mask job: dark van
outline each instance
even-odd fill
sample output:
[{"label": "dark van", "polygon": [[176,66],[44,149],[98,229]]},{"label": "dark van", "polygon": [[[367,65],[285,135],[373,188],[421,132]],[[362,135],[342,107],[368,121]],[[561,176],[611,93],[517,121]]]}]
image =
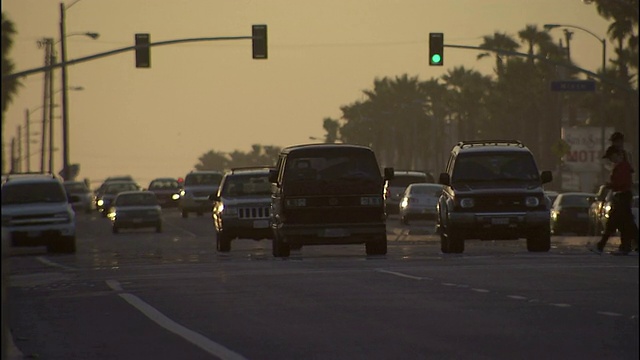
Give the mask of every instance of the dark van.
[{"label": "dark van", "polygon": [[289,257],[291,247],[295,249],[308,245],[351,244],[365,244],[367,255],[384,255],[387,251],[387,243],[383,191],[384,181],[393,177],[393,168],[385,168],[383,177],[374,153],[369,147],[345,144],[308,144],[286,147],[281,152],[275,169],[270,171],[269,179],[274,185],[271,204],[271,226],[274,234],[273,245],[273,256],[278,257]]}]

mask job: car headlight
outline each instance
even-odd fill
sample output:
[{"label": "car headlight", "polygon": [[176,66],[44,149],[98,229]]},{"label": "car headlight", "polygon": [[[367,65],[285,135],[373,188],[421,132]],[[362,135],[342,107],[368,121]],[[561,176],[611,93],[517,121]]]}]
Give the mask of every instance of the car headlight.
[{"label": "car headlight", "polygon": [[462,198],[464,199],[460,199],[459,205],[463,208],[470,208],[474,207],[475,203],[473,198]]},{"label": "car headlight", "polygon": [[400,207],[403,208],[407,207],[409,203],[409,199],[407,198],[403,198],[400,204]]},{"label": "car headlight", "polygon": [[364,196],[360,198],[360,205],[367,206],[377,206],[382,204],[382,200],[380,197],[374,196]]},{"label": "car headlight", "polygon": [[174,200],[178,200],[180,198],[180,194],[179,194],[175,193],[177,194],[172,194],[171,199]]},{"label": "car headlight", "polygon": [[183,189],[180,193],[180,196],[184,197],[186,193]]},{"label": "car headlight", "polygon": [[99,206],[103,206],[104,205],[104,201],[101,199],[100,198],[97,202],[98,207]]},{"label": "car headlight", "polygon": [[529,196],[525,198],[525,203],[527,207],[537,207],[540,203],[539,199],[537,197],[533,196]]},{"label": "car headlight", "polygon": [[307,199],[305,198],[300,198],[296,199],[286,199],[285,204],[288,207],[303,207],[307,206]]}]

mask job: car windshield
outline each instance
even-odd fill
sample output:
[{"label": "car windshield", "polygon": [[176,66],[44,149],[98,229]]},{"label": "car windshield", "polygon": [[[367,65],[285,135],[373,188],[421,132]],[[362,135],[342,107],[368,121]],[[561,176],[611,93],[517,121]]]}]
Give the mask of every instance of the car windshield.
[{"label": "car windshield", "polygon": [[129,191],[138,190],[138,186],[134,183],[110,183],[112,184],[108,184],[104,192],[106,194],[114,195],[124,191]]},{"label": "car windshield", "polygon": [[151,182],[149,186],[149,190],[167,190],[179,189],[179,184],[177,180],[168,179],[165,179],[161,180],[155,180]]},{"label": "car windshield", "polygon": [[381,176],[379,168],[374,157],[366,156],[362,153],[346,154],[338,152],[327,152],[314,156],[310,156],[292,159],[286,163],[285,178],[288,180],[321,180],[326,181],[356,179],[360,179],[379,180]]},{"label": "car windshield", "polygon": [[236,175],[228,176],[225,180],[221,195],[230,197],[241,196],[270,195],[271,191],[271,185],[268,179],[268,174],[260,174],[258,175]]},{"label": "car windshield", "polygon": [[485,153],[467,154],[459,155],[456,161],[455,168],[451,180],[455,182],[468,181],[539,181],[539,175],[535,163],[531,154],[522,152],[507,152],[503,153],[493,152],[483,152]]},{"label": "car windshield", "polygon": [[117,197],[115,203],[116,206],[150,206],[157,205],[157,198],[152,194],[148,194],[123,194]]},{"label": "car windshield", "polygon": [[222,180],[223,174],[208,174],[200,173],[198,174],[191,174],[187,175],[184,182],[185,186],[203,185],[214,186],[218,186]]},{"label": "car windshield", "polygon": [[443,188],[442,185],[439,185],[435,184],[433,185],[425,185],[415,186],[415,185],[410,188],[410,194],[427,195],[437,196],[436,197],[440,196]]},{"label": "car windshield", "polygon": [[39,183],[5,184],[2,188],[2,205],[7,205],[33,203],[52,203],[67,202],[67,196],[58,183],[52,182]]},{"label": "car windshield", "polygon": [[572,207],[589,207],[590,205],[589,195],[563,195],[560,200],[560,204],[561,206]]}]

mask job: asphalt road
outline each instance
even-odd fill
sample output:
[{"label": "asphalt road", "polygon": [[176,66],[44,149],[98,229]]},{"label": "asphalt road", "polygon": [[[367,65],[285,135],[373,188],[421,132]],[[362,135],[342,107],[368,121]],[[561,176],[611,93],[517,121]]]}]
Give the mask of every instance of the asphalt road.
[{"label": "asphalt road", "polygon": [[[431,223],[417,223],[402,227],[394,216],[388,220],[389,250],[387,256],[366,256],[364,245],[305,247],[283,260],[271,257],[271,241],[233,240],[231,253],[217,254],[212,223],[206,216],[182,219],[176,210],[166,210],[164,232],[158,235],[150,228],[112,234],[107,220],[97,215],[78,215],[78,252],[73,255],[47,254],[44,248],[11,248],[9,254],[8,319],[13,341],[12,358],[52,359],[416,359],[637,359],[639,355],[638,310],[638,256],[598,256],[586,250],[585,244],[595,238],[571,236],[552,238],[552,250],[547,253],[528,253],[524,241],[467,241],[464,254],[442,254]],[[619,240],[613,237],[610,246],[613,251]]]}]

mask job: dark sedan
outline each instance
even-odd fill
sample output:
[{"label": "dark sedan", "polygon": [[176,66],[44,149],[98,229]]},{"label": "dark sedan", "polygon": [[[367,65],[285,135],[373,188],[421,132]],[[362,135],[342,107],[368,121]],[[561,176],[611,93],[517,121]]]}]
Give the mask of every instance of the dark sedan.
[{"label": "dark sedan", "polygon": [[589,221],[589,210],[592,200],[595,195],[593,193],[579,192],[566,192],[558,195],[553,204],[551,210],[551,233],[554,235],[559,235],[567,233],[572,233],[580,235],[588,235]]},{"label": "dark sedan", "polygon": [[158,202],[161,207],[177,207],[179,203],[180,197],[180,193],[182,189],[180,184],[177,179],[173,178],[156,178],[150,182],[147,190],[154,193],[156,195]]},{"label": "dark sedan", "polygon": [[154,227],[157,233],[162,231],[162,211],[156,197],[152,192],[146,191],[124,191],[117,195],[108,211],[107,217],[111,220],[113,233],[118,233],[121,228],[135,228]]}]

